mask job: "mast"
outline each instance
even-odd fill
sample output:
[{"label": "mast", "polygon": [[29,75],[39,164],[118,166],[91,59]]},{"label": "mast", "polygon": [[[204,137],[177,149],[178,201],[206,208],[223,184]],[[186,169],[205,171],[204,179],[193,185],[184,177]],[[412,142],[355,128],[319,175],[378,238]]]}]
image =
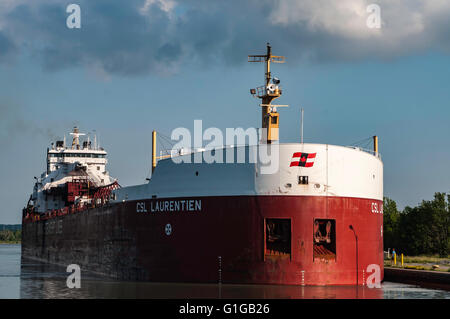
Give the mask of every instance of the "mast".
[{"label": "mast", "polygon": [[374,155],[378,156],[378,136],[373,136],[373,147]]},{"label": "mast", "polygon": [[158,131],[154,130],[152,132],[152,169],[151,171],[153,176],[153,173],[157,165],[157,161],[163,159],[169,158],[172,157],[171,154],[164,155],[160,154],[160,156],[157,156],[156,154],[157,140],[157,132]]},{"label": "mast", "polygon": [[262,122],[261,127],[267,130],[266,134],[263,138],[263,142],[267,142],[268,144],[279,139],[278,129],[279,131],[279,115],[276,109],[278,107],[285,107],[288,105],[272,105],[272,101],[280,97],[282,93],[282,91],[279,85],[280,81],[278,78],[274,77],[272,79],[270,62],[279,63],[285,63],[285,57],[272,55],[272,50],[270,44],[267,42],[267,53],[264,55],[248,55],[248,62],[265,62],[266,66],[265,79],[265,85],[250,90],[250,93],[255,97],[259,98],[263,101],[260,105],[262,108],[261,120]]},{"label": "mast", "polygon": [[152,132],[152,173],[153,173],[156,167],[157,162],[156,153],[156,132],[154,129]]},{"label": "mast", "polygon": [[83,133],[79,133],[79,131],[78,127],[75,126],[72,133],[69,134],[72,135],[73,135],[72,145],[72,149],[80,149],[79,139],[79,135],[80,136],[86,135]]}]

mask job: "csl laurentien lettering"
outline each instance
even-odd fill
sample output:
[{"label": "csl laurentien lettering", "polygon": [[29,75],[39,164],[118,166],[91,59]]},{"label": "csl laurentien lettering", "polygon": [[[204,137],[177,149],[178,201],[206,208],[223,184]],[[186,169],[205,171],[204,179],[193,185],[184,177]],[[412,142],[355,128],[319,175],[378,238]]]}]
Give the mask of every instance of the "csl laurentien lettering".
[{"label": "csl laurentien lettering", "polygon": [[150,212],[154,213],[159,212],[181,212],[186,211],[190,212],[201,211],[202,209],[202,200],[160,200],[162,201],[150,202],[150,210],[148,211],[146,207],[147,203],[143,202],[137,202],[137,212],[143,213]]}]

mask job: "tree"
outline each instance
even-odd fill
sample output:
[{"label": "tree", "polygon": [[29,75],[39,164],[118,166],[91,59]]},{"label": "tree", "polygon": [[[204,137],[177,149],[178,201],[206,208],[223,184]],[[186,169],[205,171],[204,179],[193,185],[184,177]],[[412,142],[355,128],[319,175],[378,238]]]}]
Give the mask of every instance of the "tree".
[{"label": "tree", "polygon": [[397,208],[396,202],[388,197],[384,197],[383,204],[383,237],[384,247],[393,248],[397,247],[399,243],[397,238],[398,230],[398,224],[400,217],[400,213]]},{"label": "tree", "polygon": [[9,242],[17,242],[21,241],[21,230],[12,231],[12,230],[7,229],[5,230],[0,231],[0,241]]},{"label": "tree", "polygon": [[[433,201],[428,202],[424,202],[424,204],[428,209],[431,213],[431,230],[433,241],[433,250],[437,253],[442,257],[446,257],[449,252],[449,237],[450,217],[449,204],[446,200],[444,193],[435,193],[435,197]],[[449,199],[450,195],[446,197]]]},{"label": "tree", "polygon": [[450,196],[443,193],[435,193],[434,199],[430,201],[424,201],[416,207],[407,207],[401,212],[398,211],[395,201],[384,197],[384,243],[385,247],[394,247],[398,250],[410,255],[427,254],[438,254],[443,257],[447,257],[450,251]]}]

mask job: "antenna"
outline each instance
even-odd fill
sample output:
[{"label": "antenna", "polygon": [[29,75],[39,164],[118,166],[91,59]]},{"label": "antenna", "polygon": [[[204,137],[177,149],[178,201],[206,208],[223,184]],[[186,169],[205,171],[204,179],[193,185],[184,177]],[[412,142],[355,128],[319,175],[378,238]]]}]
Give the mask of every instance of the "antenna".
[{"label": "antenna", "polygon": [[272,55],[271,47],[269,43],[267,43],[267,54],[265,55],[249,55],[248,58],[248,62],[265,62],[266,64],[266,69],[265,78],[266,86],[269,85],[271,78],[270,66],[270,62],[279,63],[284,63],[285,61],[285,57],[283,56],[278,56]]},{"label": "antenna", "polygon": [[97,141],[96,130],[93,130],[94,136],[94,150],[97,150]]},{"label": "antenna", "polygon": [[305,109],[301,108],[301,142],[303,145],[303,128],[304,114],[304,110]]}]

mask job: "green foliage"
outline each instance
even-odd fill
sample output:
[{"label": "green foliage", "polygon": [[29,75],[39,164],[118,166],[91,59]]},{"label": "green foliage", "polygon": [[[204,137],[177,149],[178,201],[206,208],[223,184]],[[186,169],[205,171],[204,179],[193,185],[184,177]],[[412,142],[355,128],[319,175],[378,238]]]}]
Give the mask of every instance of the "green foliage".
[{"label": "green foliage", "polygon": [[400,213],[397,208],[396,202],[386,197],[384,197],[383,206],[383,232],[384,246],[392,248],[398,247],[398,237],[396,236],[397,232],[398,222],[400,218]]},{"label": "green foliage", "polygon": [[409,255],[427,254],[428,255],[437,254],[442,257],[447,257],[450,251],[450,239],[449,235],[450,231],[450,195],[447,196],[443,193],[435,193],[434,199],[430,201],[424,201],[419,205],[413,208],[407,207],[401,212],[397,211],[396,203],[392,200],[384,197],[384,247],[396,248],[397,252],[402,252]]},{"label": "green foliage", "polygon": [[13,230],[4,230],[0,231],[0,242],[20,242],[21,240],[21,230],[11,231]]}]

